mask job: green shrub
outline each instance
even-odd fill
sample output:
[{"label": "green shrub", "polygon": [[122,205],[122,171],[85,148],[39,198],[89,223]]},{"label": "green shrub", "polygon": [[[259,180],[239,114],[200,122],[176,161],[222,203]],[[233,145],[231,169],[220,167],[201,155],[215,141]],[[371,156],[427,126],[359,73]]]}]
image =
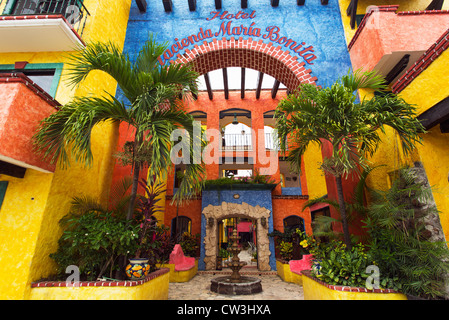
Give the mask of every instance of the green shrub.
[{"label": "green shrub", "polygon": [[58,272],[59,278],[64,278],[66,268],[70,265],[75,265],[79,268],[81,278],[88,280],[95,280],[109,270],[109,276],[112,276],[113,271],[117,269],[116,259],[119,255],[134,254],[138,246],[138,238],[139,226],[131,224],[123,219],[115,217],[111,213],[107,213],[90,211],[82,215],[71,214],[62,219],[60,223],[64,231],[58,242],[59,246],[57,251],[49,256],[58,264]]},{"label": "green shrub", "polygon": [[412,171],[402,169],[391,188],[384,192],[374,193],[375,201],[368,209],[368,215],[365,220],[370,238],[370,252],[380,268],[381,278],[395,278],[400,284],[403,293],[429,299],[445,296],[445,284],[449,270],[449,253],[446,242],[431,239],[432,234],[426,228],[429,220],[439,215],[435,206],[431,204],[431,188],[418,181]]},{"label": "green shrub", "polygon": [[281,241],[282,242],[278,245],[279,253],[282,259],[288,261],[292,259],[293,253],[293,245],[291,242]]},{"label": "green shrub", "polygon": [[181,237],[181,239],[179,243],[185,255],[191,257],[196,257],[198,248],[199,248],[200,236],[199,234],[193,235],[188,232],[184,232]]},{"label": "green shrub", "polygon": [[351,250],[347,250],[345,244],[340,241],[333,241],[320,249],[314,257],[320,260],[320,274],[318,274],[312,269],[312,273],[321,280],[332,285],[339,285],[359,287],[365,287],[366,280],[369,275],[365,272],[367,267],[372,264],[372,260],[362,244],[354,245]]}]

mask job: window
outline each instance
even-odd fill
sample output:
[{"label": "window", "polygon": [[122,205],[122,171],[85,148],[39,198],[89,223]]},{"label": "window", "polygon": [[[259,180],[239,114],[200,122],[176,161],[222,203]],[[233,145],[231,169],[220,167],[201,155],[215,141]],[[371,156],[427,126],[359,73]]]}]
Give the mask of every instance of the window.
[{"label": "window", "polygon": [[0,73],[9,73],[13,72],[22,73],[28,77],[47,93],[54,98],[55,97],[61,74],[63,65],[62,63],[51,64],[41,63],[37,64],[27,64],[24,69],[15,69],[13,65],[0,65]]},{"label": "window", "polygon": [[171,237],[175,239],[178,239],[182,234],[186,232],[191,233],[191,229],[192,225],[191,219],[185,216],[178,216],[176,219],[176,217],[172,219],[171,226]]},{"label": "window", "polygon": [[284,232],[288,232],[289,231],[293,232],[297,229],[299,229],[304,232],[305,231],[304,220],[304,219],[300,217],[295,215],[291,215],[291,216],[284,218],[283,222],[284,226]]},{"label": "window", "polygon": [[8,184],[8,181],[0,181],[0,210],[4,199],[4,198]]}]

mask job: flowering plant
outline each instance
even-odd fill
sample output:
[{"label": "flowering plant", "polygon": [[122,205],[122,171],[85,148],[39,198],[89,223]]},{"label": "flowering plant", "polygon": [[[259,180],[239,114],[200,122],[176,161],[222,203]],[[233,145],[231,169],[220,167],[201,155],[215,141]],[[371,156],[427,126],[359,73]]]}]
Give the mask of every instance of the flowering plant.
[{"label": "flowering plant", "polygon": [[303,231],[299,230],[301,229],[296,229],[296,232],[300,238],[300,240],[299,244],[301,247],[301,251],[305,254],[312,254],[316,253],[318,246],[318,245],[316,241],[313,236],[308,235]]}]

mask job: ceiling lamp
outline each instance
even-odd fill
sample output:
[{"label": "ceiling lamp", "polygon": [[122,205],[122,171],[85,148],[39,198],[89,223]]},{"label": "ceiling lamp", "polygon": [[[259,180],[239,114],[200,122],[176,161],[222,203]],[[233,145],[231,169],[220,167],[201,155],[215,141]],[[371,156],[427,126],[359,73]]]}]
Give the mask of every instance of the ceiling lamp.
[{"label": "ceiling lamp", "polygon": [[232,122],[233,125],[237,125],[239,123],[237,119],[235,112],[234,114],[234,118]]}]

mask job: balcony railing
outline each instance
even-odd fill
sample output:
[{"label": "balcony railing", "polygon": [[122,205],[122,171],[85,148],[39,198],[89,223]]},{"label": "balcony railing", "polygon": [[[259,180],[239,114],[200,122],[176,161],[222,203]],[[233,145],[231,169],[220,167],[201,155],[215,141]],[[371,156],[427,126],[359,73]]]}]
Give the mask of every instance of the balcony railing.
[{"label": "balcony railing", "polygon": [[250,134],[224,134],[222,137],[222,150],[228,150],[243,151],[252,150],[252,135]]},{"label": "balcony railing", "polygon": [[[222,143],[222,150],[245,151],[252,150],[252,134],[225,134],[221,137],[223,138]],[[279,150],[280,146],[277,137],[270,133],[265,133],[265,149],[270,150]]]},{"label": "balcony railing", "polygon": [[78,34],[78,35],[82,36],[87,19],[90,14],[86,7],[84,5],[82,0],[4,0],[0,0],[0,8],[4,8],[3,11],[2,16],[29,16],[48,15],[46,16],[55,15],[62,15],[65,19]]}]

